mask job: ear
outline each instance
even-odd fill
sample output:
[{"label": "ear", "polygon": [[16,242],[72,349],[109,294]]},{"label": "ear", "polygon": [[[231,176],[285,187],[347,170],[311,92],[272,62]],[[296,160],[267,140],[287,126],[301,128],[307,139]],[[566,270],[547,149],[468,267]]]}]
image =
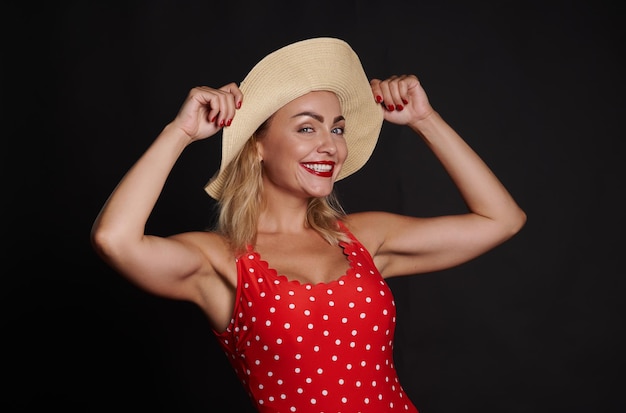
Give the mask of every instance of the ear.
[{"label": "ear", "polygon": [[257,140],[255,140],[255,144],[257,153],[257,157],[259,161],[259,162],[263,162],[263,145]]}]

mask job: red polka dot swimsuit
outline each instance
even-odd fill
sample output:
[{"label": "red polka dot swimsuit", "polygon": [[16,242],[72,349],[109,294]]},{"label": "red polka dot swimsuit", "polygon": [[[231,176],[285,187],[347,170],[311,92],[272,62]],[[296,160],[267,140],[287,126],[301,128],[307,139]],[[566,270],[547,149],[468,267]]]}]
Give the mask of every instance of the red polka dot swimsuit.
[{"label": "red polka dot swimsuit", "polygon": [[342,224],[352,242],[340,244],[349,260],[351,268],[342,277],[329,283],[303,284],[280,275],[252,249],[237,258],[238,276],[237,297],[232,321],[224,332],[215,334],[240,379],[259,411],[263,413],[292,413],[296,412],[355,413],[418,412],[401,387],[393,361],[393,345],[396,317],[395,305],[391,291],[377,270],[369,253]]}]

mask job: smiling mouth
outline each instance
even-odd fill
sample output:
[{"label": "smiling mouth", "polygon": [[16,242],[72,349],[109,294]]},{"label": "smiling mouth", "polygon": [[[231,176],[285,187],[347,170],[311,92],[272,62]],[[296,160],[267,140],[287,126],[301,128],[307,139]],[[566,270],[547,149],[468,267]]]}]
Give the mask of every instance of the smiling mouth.
[{"label": "smiling mouth", "polygon": [[334,167],[334,163],[326,162],[324,163],[302,163],[301,165],[309,172],[315,175],[323,177],[331,177]]}]

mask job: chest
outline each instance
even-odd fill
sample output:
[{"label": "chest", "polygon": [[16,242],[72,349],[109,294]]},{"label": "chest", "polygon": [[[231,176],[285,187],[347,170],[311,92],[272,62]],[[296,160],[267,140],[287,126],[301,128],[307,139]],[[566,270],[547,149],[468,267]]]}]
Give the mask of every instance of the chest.
[{"label": "chest", "polygon": [[302,284],[310,283],[311,284],[326,283],[336,280],[345,275],[350,267],[350,262],[346,256],[342,247],[337,245],[332,245],[318,237],[303,238],[280,236],[260,236],[257,240],[256,250],[271,269],[275,270],[278,275],[284,276],[291,281],[296,281]]}]

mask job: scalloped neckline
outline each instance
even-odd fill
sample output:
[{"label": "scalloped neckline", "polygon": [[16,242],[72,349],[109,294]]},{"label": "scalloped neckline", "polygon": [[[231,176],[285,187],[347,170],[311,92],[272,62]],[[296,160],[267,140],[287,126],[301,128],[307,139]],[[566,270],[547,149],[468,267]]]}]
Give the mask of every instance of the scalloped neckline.
[{"label": "scalloped neckline", "polygon": [[315,283],[311,282],[301,282],[295,279],[291,279],[270,266],[268,262],[262,258],[261,254],[252,248],[246,253],[255,255],[259,262],[263,265],[265,269],[277,279],[284,281],[292,285],[301,286],[307,288],[311,288],[329,286],[342,281],[351,276],[356,272],[355,267],[355,254],[352,253],[356,250],[355,241],[353,238],[349,244],[344,241],[339,241],[339,247],[343,248],[343,253],[347,260],[348,260],[349,266],[345,273],[335,279],[324,282],[324,281]]}]

